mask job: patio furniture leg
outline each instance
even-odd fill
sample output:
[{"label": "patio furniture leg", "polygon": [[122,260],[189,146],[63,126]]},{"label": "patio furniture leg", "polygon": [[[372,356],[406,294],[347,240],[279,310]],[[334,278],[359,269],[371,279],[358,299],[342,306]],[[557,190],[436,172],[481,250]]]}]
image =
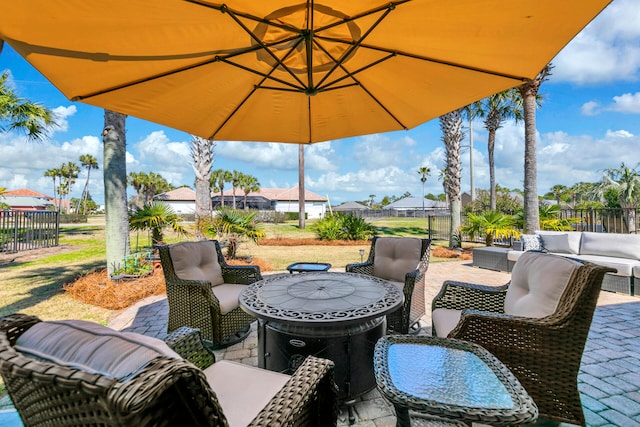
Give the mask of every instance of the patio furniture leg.
[{"label": "patio furniture leg", "polygon": [[396,413],[397,422],[395,427],[411,427],[411,423],[408,408],[394,404],[394,408]]}]

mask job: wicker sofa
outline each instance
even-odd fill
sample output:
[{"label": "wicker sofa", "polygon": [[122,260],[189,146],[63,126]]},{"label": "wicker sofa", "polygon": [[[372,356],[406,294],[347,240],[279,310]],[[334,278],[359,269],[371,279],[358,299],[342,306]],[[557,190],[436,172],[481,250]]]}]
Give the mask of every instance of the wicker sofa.
[{"label": "wicker sofa", "polygon": [[514,243],[513,250],[508,251],[507,256],[509,262],[515,262],[525,250],[543,250],[547,252],[573,258],[616,269],[616,273],[607,273],[602,285],[603,290],[618,292],[634,295],[634,286],[636,282],[640,282],[640,235],[627,234],[563,231],[538,231],[533,235],[523,235],[520,240]]}]

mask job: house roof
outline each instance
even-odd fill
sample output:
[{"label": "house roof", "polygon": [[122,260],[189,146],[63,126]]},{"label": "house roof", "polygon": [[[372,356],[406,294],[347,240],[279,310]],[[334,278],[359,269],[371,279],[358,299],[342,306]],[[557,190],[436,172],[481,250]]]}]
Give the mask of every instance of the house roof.
[{"label": "house roof", "polygon": [[[288,189],[276,188],[260,188],[259,192],[251,192],[247,195],[248,197],[257,196],[265,198],[274,201],[299,201],[299,187],[296,186]],[[305,189],[305,201],[327,202],[326,198]],[[233,189],[224,191],[225,200],[229,197],[233,197]],[[244,191],[236,189],[236,197],[244,198]],[[214,193],[214,198],[219,197],[219,193],[217,194]]]},{"label": "house roof", "polygon": [[195,201],[196,197],[196,192],[188,187],[181,187],[176,189],[163,193],[153,196],[155,200],[168,201]]},{"label": "house roof", "polygon": [[24,197],[28,197],[39,198],[49,200],[53,200],[53,198],[45,194],[41,193],[25,188],[20,188],[22,189],[8,190],[3,193],[3,196]]},{"label": "house roof", "polygon": [[15,209],[15,208],[26,207],[42,207],[53,206],[53,203],[49,201],[39,197],[19,196],[8,196],[3,194],[0,198],[0,202],[4,203]]},{"label": "house roof", "polygon": [[[423,199],[415,197],[407,197],[385,206],[384,205],[383,209],[422,209],[423,205]],[[424,199],[424,209],[433,209],[448,208],[446,202],[429,200],[430,199]]]},{"label": "house roof", "polygon": [[364,210],[369,209],[368,207],[359,203],[355,202],[345,202],[333,208],[333,210],[339,211]]}]

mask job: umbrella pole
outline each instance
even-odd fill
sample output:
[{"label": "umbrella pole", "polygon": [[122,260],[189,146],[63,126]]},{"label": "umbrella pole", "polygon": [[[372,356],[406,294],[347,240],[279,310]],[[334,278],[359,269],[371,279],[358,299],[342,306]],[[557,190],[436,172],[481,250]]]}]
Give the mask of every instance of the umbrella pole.
[{"label": "umbrella pole", "polygon": [[299,229],[305,229],[305,199],[304,176],[304,144],[299,144],[298,156],[299,164]]}]

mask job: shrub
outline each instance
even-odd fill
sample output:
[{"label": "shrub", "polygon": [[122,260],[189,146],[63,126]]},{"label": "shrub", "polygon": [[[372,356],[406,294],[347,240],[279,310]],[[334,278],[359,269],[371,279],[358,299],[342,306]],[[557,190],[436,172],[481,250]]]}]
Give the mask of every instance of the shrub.
[{"label": "shrub", "polygon": [[336,213],[332,215],[327,215],[316,223],[316,234],[320,240],[368,240],[374,233],[374,227],[363,218],[354,216],[353,214]]}]

